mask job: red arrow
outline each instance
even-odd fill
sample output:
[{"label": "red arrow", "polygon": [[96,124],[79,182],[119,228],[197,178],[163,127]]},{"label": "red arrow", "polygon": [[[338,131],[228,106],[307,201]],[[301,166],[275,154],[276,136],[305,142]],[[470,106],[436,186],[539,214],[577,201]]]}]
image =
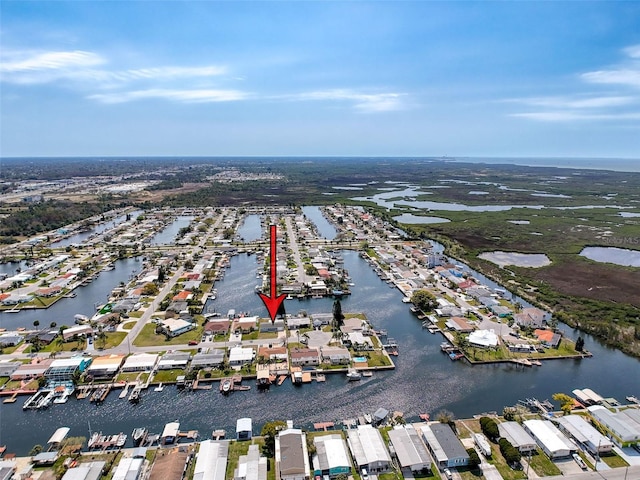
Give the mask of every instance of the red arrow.
[{"label": "red arrow", "polygon": [[286,295],[284,293],[277,297],[277,283],[276,258],[277,248],[276,244],[277,240],[276,225],[270,225],[270,297],[260,292],[259,295],[267,308],[272,322],[274,322],[277,313]]}]

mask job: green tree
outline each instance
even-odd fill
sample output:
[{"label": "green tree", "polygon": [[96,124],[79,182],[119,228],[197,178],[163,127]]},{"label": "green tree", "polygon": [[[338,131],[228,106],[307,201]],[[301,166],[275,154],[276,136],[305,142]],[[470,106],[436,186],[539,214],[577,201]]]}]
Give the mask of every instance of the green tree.
[{"label": "green tree", "polygon": [[158,294],[159,290],[158,286],[154,283],[153,282],[149,282],[144,285],[142,289],[142,294],[145,296],[153,296]]},{"label": "green tree", "polygon": [[579,336],[577,340],[576,341],[575,347],[576,351],[582,352],[584,349],[584,342],[585,344],[583,337]]},{"label": "green tree", "polygon": [[478,454],[474,448],[470,448],[466,450],[466,451],[469,456],[469,461],[468,465],[472,470],[477,468],[481,463],[481,461],[478,455]]},{"label": "green tree", "polygon": [[344,319],[345,317],[342,311],[341,303],[339,299],[335,299],[333,306],[333,322],[335,330],[339,330],[342,325],[344,325]]},{"label": "green tree", "polygon": [[434,309],[437,303],[436,298],[432,293],[427,290],[422,289],[414,292],[411,298],[411,302],[420,310],[425,312],[430,311]]},{"label": "green tree", "polygon": [[438,422],[443,423],[450,423],[455,418],[453,413],[447,410],[443,409],[438,412],[435,417]]},{"label": "green tree", "polygon": [[573,398],[566,394],[562,393],[557,393],[552,395],[552,398],[556,401],[560,403],[561,409],[565,415],[570,414],[574,406],[574,402]]},{"label": "green tree", "polygon": [[34,319],[33,324],[37,331],[39,328],[40,323],[39,320],[35,320]]},{"label": "green tree", "polygon": [[273,457],[275,454],[275,438],[278,432],[286,428],[286,422],[279,420],[265,423],[261,431],[261,434],[264,438],[263,454],[268,457]]},{"label": "green tree", "polygon": [[37,444],[33,446],[29,453],[30,456],[34,456],[37,455],[43,451],[43,449],[42,445],[38,444]]}]

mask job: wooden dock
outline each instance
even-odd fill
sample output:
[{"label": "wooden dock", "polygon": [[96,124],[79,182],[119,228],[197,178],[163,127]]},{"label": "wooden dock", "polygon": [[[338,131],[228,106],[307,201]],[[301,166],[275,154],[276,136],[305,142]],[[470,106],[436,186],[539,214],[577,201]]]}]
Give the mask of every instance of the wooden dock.
[{"label": "wooden dock", "polygon": [[327,431],[328,429],[332,429],[336,426],[334,422],[319,422],[313,424],[315,430],[318,431]]}]

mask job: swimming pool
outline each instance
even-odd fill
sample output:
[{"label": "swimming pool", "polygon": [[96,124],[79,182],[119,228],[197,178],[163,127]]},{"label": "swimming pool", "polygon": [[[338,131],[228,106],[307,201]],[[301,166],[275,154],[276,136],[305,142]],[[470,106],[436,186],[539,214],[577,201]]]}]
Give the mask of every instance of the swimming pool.
[{"label": "swimming pool", "polygon": [[360,363],[365,363],[367,362],[367,358],[365,357],[359,356],[361,357],[353,357],[353,362]]}]

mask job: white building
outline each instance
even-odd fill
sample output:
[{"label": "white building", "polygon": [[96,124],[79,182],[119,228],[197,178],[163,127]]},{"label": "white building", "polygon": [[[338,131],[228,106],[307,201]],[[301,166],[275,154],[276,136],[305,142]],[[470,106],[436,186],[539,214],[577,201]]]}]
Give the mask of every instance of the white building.
[{"label": "white building", "polygon": [[439,469],[464,466],[469,463],[469,457],[464,446],[455,434],[449,425],[437,423],[421,426],[421,432],[427,446]]},{"label": "white building", "polygon": [[222,441],[206,440],[201,442],[197,456],[194,471],[193,480],[225,480],[225,475],[228,456],[228,441]]},{"label": "white building", "polygon": [[154,369],[160,355],[148,353],[141,353],[139,354],[134,354],[128,357],[122,367],[122,372],[131,372],[140,371],[149,372]]},{"label": "white building", "polygon": [[420,439],[419,434],[411,424],[404,426],[397,426],[388,432],[390,440],[401,468],[409,468],[414,472],[419,472],[422,470],[431,468],[431,458],[426,447]]},{"label": "white building", "polygon": [[621,411],[614,413],[602,406],[597,405],[588,407],[587,409],[594,419],[602,425],[611,435],[612,440],[620,446],[628,446],[632,444],[640,442],[640,422],[635,421],[632,414],[625,414],[626,410]]},{"label": "white building", "polygon": [[316,448],[316,454],[313,458],[314,477],[318,477],[329,476],[329,478],[334,478],[341,474],[349,475],[351,471],[351,463],[347,446],[343,438],[340,434],[325,435],[314,437],[314,444]]},{"label": "white building", "polygon": [[112,480],[138,480],[140,477],[143,470],[144,458],[123,457],[116,468],[113,475]]},{"label": "white building", "polygon": [[469,334],[468,340],[471,345],[486,348],[490,348],[498,346],[498,337],[493,330],[475,330]]},{"label": "white building", "polygon": [[536,441],[520,424],[514,421],[504,422],[498,424],[500,436],[506,438],[511,443],[513,447],[517,449],[522,453],[528,453],[536,450]]},{"label": "white building", "polygon": [[379,430],[369,425],[360,425],[355,429],[348,430],[348,444],[357,467],[360,471],[365,468],[372,473],[385,473],[391,469],[391,460],[390,455],[385,445]]},{"label": "white building", "polygon": [[611,452],[613,448],[613,444],[610,439],[603,435],[590,424],[581,416],[577,415],[568,415],[557,418],[557,421],[561,429],[571,436],[577,443],[585,447],[593,454],[602,454]]},{"label": "white building", "polygon": [[544,420],[528,420],[523,423],[525,430],[529,432],[536,441],[539,447],[552,459],[566,457],[570,455],[576,448],[551,422]]},{"label": "white building", "polygon": [[254,360],[255,356],[255,352],[253,348],[237,346],[229,349],[229,365],[234,366],[242,365],[250,363]]}]

